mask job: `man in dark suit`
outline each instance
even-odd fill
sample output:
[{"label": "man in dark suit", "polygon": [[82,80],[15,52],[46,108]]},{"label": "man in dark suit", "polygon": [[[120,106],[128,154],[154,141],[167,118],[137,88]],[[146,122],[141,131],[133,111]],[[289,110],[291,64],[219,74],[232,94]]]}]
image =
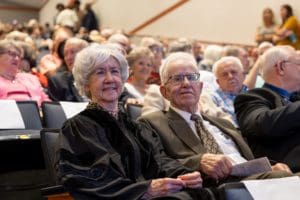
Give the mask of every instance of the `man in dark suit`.
[{"label": "man in dark suit", "polygon": [[68,69],[65,71],[57,71],[55,75],[49,77],[48,82],[48,91],[50,98],[54,101],[68,101],[79,102],[84,101],[83,97],[80,96],[74,84],[74,79],[72,73],[73,66],[76,54],[82,49],[87,46],[89,46],[87,42],[81,39],[77,38],[71,38],[66,41],[64,48],[64,60]]},{"label": "man in dark suit", "polygon": [[262,57],[262,76],[265,81],[264,87],[251,90],[247,93],[238,96],[234,104],[238,122],[240,126],[242,134],[246,137],[253,152],[256,157],[267,156],[271,159],[288,164],[294,172],[300,170],[300,101],[295,101],[300,98],[295,98],[293,92],[300,90],[300,54],[295,51],[292,47],[286,46],[279,46],[271,48],[264,53]]},{"label": "man in dark suit", "polygon": [[[151,129],[159,134],[167,154],[171,157],[179,160],[187,166],[195,170],[200,170],[204,176],[204,185],[206,177],[211,180],[226,181],[233,180],[230,175],[233,165],[254,158],[251,151],[239,133],[229,121],[207,116],[199,112],[198,104],[203,84],[199,79],[200,75],[194,58],[188,53],[179,52],[169,55],[161,67],[160,72],[162,83],[160,90],[163,96],[171,102],[169,111],[159,111],[144,116],[138,120],[147,126]],[[286,176],[285,172],[281,171],[277,173],[269,173],[261,174],[252,178],[268,178],[276,176]],[[284,170],[289,172],[288,166],[283,164],[277,164],[272,168],[275,170]],[[202,123],[195,121],[195,117],[202,119]],[[239,181],[241,177],[235,179]]]}]

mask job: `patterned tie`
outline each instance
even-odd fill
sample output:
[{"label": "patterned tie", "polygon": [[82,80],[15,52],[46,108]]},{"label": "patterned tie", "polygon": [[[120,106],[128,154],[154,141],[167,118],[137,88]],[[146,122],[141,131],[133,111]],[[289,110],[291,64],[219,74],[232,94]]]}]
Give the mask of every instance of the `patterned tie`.
[{"label": "patterned tie", "polygon": [[208,153],[218,154],[222,154],[222,152],[219,146],[212,135],[209,132],[205,127],[202,119],[199,115],[195,114],[192,114],[191,117],[191,121],[192,119],[195,123],[196,130],[199,137],[201,141]]}]

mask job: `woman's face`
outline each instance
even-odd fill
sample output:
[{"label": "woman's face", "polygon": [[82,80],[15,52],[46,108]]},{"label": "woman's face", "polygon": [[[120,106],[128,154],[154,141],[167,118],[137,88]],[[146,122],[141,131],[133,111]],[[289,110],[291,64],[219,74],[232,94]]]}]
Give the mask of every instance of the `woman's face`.
[{"label": "woman's face", "polygon": [[265,11],[264,9],[263,16],[264,21],[271,21],[272,23],[273,19],[273,14],[271,10],[270,9],[266,9]]},{"label": "woman's face", "polygon": [[4,50],[1,54],[0,52],[0,75],[8,79],[13,80],[18,72],[19,70],[20,65],[21,61],[21,57],[20,52],[13,48],[9,48],[11,49]]},{"label": "woman's face", "polygon": [[286,8],[285,7],[281,7],[280,12],[281,18],[284,19],[287,17],[288,12]]},{"label": "woman's face", "polygon": [[132,67],[132,73],[134,78],[138,80],[142,80],[146,81],[149,77],[150,74],[152,70],[152,66],[151,59],[149,57],[145,56],[137,59],[134,63]]},{"label": "woman's face", "polygon": [[98,103],[105,108],[111,108],[111,104],[112,106],[118,102],[118,98],[120,95],[122,91],[122,87],[121,70],[119,62],[114,58],[110,57],[107,61],[97,66],[96,66],[95,70],[91,75],[87,84],[86,89],[91,95],[91,100]]}]

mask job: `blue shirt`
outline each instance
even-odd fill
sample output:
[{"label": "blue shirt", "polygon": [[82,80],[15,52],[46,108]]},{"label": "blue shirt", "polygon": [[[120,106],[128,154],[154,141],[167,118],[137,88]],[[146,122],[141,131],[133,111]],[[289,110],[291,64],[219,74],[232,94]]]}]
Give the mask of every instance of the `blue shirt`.
[{"label": "blue shirt", "polygon": [[[231,117],[232,121],[237,128],[238,126],[238,125],[235,113],[234,106],[234,101],[236,97],[239,93],[237,94],[232,93],[223,91],[219,88],[213,93],[212,98],[213,102],[219,107],[226,113],[228,113]],[[248,90],[247,86],[243,85],[241,90],[240,93],[245,92]]]},{"label": "blue shirt", "polygon": [[267,83],[266,83],[262,86],[265,88],[267,88],[273,91],[278,94],[283,98],[285,102],[290,102],[289,100],[291,96],[291,93],[290,93],[286,90],[275,86]]}]

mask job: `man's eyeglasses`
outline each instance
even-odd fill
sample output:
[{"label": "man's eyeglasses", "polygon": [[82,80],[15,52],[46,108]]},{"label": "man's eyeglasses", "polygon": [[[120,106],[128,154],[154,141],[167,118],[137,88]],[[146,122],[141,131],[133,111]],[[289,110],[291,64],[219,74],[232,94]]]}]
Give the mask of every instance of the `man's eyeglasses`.
[{"label": "man's eyeglasses", "polygon": [[21,56],[18,52],[12,51],[2,51],[4,52],[0,52],[0,54],[6,54],[10,56],[11,57],[17,58],[15,57],[20,58],[21,58]]},{"label": "man's eyeglasses", "polygon": [[188,74],[180,74],[174,75],[169,77],[166,83],[166,84],[170,82],[177,84],[182,84],[180,83],[184,82],[185,78],[186,77],[189,82],[195,82],[199,81],[200,75],[199,73],[192,73]]},{"label": "man's eyeglasses", "polygon": [[288,63],[296,65],[300,65],[300,62],[295,62],[287,60],[281,62],[284,63]]}]

